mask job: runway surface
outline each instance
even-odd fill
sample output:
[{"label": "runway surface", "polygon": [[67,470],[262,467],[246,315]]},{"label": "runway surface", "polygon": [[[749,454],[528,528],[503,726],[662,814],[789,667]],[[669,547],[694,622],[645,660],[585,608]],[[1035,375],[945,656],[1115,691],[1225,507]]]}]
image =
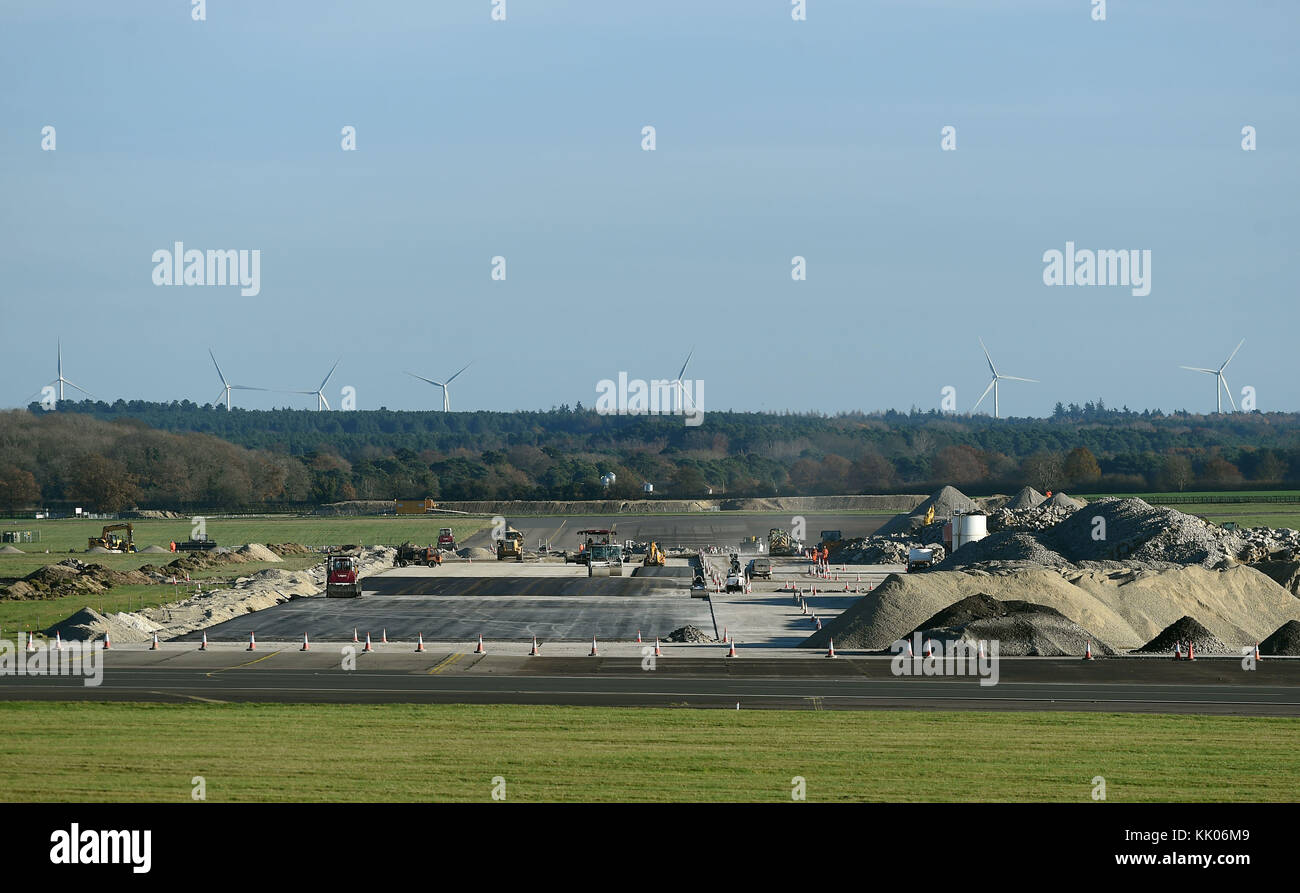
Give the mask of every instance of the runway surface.
[{"label": "runway surface", "polygon": [[514,654],[482,655],[444,649],[423,654],[387,652],[356,655],[356,669],[344,669],[341,646],[321,647],[306,653],[287,649],[252,654],[231,649],[204,652],[172,645],[161,651],[120,651],[109,654],[100,687],[85,687],[82,677],[0,677],[0,699],[348,703],[485,703],[709,707],[836,709],[1080,710],[1300,716],[1300,661],[1262,661],[1254,672],[1245,672],[1236,659],[1181,663],[1160,659],[1067,660],[1045,659],[1002,659],[999,684],[982,687],[975,678],[893,676],[888,659],[860,657],[767,659],[722,657],[722,650],[679,647],[647,668],[643,658],[528,657]]}]

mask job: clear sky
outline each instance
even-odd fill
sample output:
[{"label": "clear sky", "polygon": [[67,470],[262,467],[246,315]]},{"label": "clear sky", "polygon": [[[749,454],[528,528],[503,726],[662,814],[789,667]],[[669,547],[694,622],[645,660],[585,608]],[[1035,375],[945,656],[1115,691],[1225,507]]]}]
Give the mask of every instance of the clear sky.
[{"label": "clear sky", "polygon": [[[807,0],[807,21],[792,21],[789,0],[507,0],[507,21],[491,21],[491,0],[332,2],[208,0],[205,21],[192,21],[189,0],[124,3],[5,0],[0,22],[0,406],[19,406],[55,375],[55,341],[62,338],[66,377],[103,398],[212,401],[222,388],[206,352],[212,348],[233,383],[311,390],[342,355],[326,397],[355,386],[359,408],[438,408],[441,394],[402,370],[437,379],[475,361],[452,387],[452,409],[512,409],[594,402],[601,378],[672,378],[692,345],[697,351],[687,375],[705,381],[705,409],[825,411],[936,408],[947,384],[968,411],[989,377],[976,337],[982,335],[1001,371],[1042,381],[1002,386],[1002,414],[1048,415],[1056,401],[1212,411],[1214,380],[1176,367],[1219,365],[1242,337],[1247,343],[1227,371],[1234,390],[1254,386],[1260,410],[1300,410],[1295,341],[1300,62],[1300,2],[1108,2],[1106,21],[1093,21],[1091,0]],[[197,249],[260,249],[261,294],[222,286],[155,287],[153,253],[178,241]],[[1151,289],[1045,286],[1043,253],[1078,248],[1151,250]],[[315,407],[315,398],[236,393],[238,405]],[[791,280],[793,256],[806,257],[807,281]],[[344,125],[356,127],[356,152],[340,149]],[[941,129],[956,127],[956,151],[941,150]],[[506,257],[506,281],[492,281],[492,257]],[[644,125],[656,127],[656,151],[641,150]],[[1245,125],[1256,127],[1257,151],[1242,151]],[[56,127],[56,150],[41,151],[44,126]]]}]

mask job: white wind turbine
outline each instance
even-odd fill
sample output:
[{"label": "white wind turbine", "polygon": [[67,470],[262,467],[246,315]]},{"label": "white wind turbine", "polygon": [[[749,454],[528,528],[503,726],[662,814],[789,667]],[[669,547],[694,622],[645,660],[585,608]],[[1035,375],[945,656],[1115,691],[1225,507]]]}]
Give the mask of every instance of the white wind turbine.
[{"label": "white wind turbine", "polygon": [[448,387],[451,382],[469,367],[473,363],[471,361],[451,376],[445,382],[429,379],[415,374],[408,371],[407,374],[417,378],[428,383],[442,388],[443,394],[443,411],[446,412],[450,411],[449,391]]},{"label": "white wind turbine", "polygon": [[1181,366],[1180,368],[1214,375],[1216,376],[1216,413],[1222,413],[1222,395],[1226,392],[1234,411],[1238,410],[1223,372],[1226,367],[1239,351],[1244,342],[1243,338],[1222,365],[1217,369]]},{"label": "white wind turbine", "polygon": [[685,412],[685,403],[689,398],[686,393],[683,377],[688,366],[693,356],[693,352],[694,348],[692,347],[676,378],[670,381],[669,385],[673,386],[677,401],[677,409]]},{"label": "white wind turbine", "polygon": [[58,399],[60,402],[64,400],[64,386],[68,385],[94,399],[93,395],[87,391],[64,377],[62,369],[61,348],[61,339],[56,343],[57,349],[57,367],[58,377],[54,380],[46,384],[46,388],[58,384]]},{"label": "white wind turbine", "polygon": [[999,418],[1000,406],[999,402],[998,383],[1002,380],[1011,380],[1038,383],[1038,380],[1005,375],[998,373],[981,338],[980,343],[986,357],[992,378],[989,384],[971,411],[973,414],[991,390],[994,398],[994,417]]},{"label": "white wind turbine", "polygon": [[332,409],[324,395],[324,388],[333,374],[335,370],[341,361],[341,356],[332,367],[325,378],[317,389],[309,391],[291,391],[290,393],[296,394],[313,395],[318,397],[318,412],[322,409]]},{"label": "white wind turbine", "polygon": [[233,385],[229,384],[218,364],[211,349],[209,349],[209,353],[221,379],[223,384],[223,391],[219,396],[217,402],[218,406],[224,397],[225,406],[229,412],[231,408],[231,390],[248,390],[265,391],[269,389],[259,387],[240,385]]}]

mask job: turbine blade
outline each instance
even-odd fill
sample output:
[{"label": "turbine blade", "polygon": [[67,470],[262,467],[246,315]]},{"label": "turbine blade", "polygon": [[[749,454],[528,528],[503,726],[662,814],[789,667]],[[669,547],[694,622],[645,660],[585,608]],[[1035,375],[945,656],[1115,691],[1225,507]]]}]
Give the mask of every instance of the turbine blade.
[{"label": "turbine blade", "polygon": [[1218,371],[1222,372],[1235,356],[1243,344],[1245,339],[1243,338],[1236,347],[1225,362],[1221,366]]},{"label": "turbine blade", "polygon": [[405,373],[420,380],[433,385],[441,386],[441,383],[415,374],[408,371]]},{"label": "turbine blade", "polygon": [[997,380],[995,377],[989,384],[975,405],[971,408],[971,413],[974,413],[985,398],[993,388]]},{"label": "turbine blade", "polygon": [[692,347],[675,380],[676,381],[680,382],[693,355],[694,348]]},{"label": "turbine blade", "polygon": [[62,381],[69,386],[85,394],[93,399],[97,399],[89,392],[69,380],[65,379]]},{"label": "turbine blade", "polygon": [[330,378],[341,361],[341,356],[332,367],[318,389],[318,391],[324,389]]},{"label": "turbine blade", "polygon": [[471,365],[473,361],[471,361],[446,380],[445,384],[448,384],[452,381],[467,369]]},{"label": "turbine blade", "polygon": [[[267,392],[272,391],[272,389],[261,387],[238,385],[229,385],[230,389],[235,390],[243,390],[262,391]],[[304,392],[307,393],[315,393],[313,392]]]},{"label": "turbine blade", "polygon": [[1027,382],[1040,383],[1038,380],[1006,375],[999,375],[998,378],[1004,380],[1013,380]]},{"label": "turbine blade", "polygon": [[324,405],[326,409],[332,409],[327,399],[322,392],[318,393],[319,398]]},{"label": "turbine blade", "polygon": [[996,377],[997,373],[988,351],[981,338],[979,340],[982,349],[985,354],[988,365],[992,374]]},{"label": "turbine blade", "polygon": [[223,386],[228,386],[228,383],[224,376],[219,366],[211,349],[209,349],[210,356],[223,383]]},{"label": "turbine blade", "polygon": [[1179,368],[1191,371],[1195,371],[1210,374],[1218,374],[1218,370],[1195,367],[1180,366]]}]

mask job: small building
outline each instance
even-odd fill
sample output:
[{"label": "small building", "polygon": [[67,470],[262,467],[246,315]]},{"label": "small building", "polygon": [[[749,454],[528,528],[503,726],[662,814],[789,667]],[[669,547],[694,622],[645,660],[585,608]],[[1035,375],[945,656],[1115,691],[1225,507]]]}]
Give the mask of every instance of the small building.
[{"label": "small building", "polygon": [[654,487],[653,483],[647,482],[643,486],[643,492],[646,494],[652,494],[654,491]]}]

